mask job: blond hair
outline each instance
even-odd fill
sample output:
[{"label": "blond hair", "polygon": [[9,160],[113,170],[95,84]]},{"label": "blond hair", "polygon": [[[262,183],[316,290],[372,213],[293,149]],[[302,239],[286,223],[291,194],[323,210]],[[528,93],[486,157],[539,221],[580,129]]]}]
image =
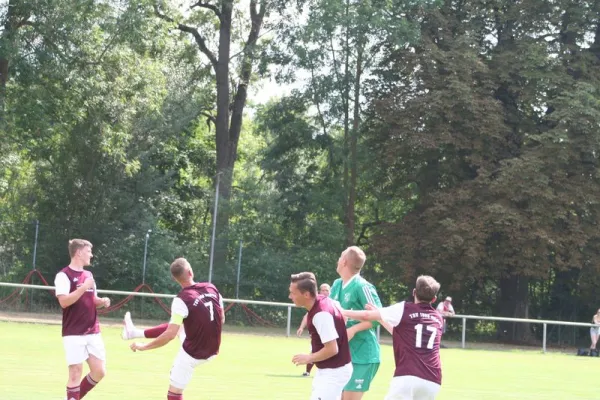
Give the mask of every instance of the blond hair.
[{"label": "blond hair", "polygon": [[86,247],[92,248],[93,247],[92,243],[86,240],[82,239],[71,239],[68,243],[68,248],[69,254],[71,258],[75,257],[77,251]]},{"label": "blond hair", "polygon": [[176,259],[171,263],[170,267],[170,271],[172,275],[176,280],[180,280],[183,276],[185,272],[191,269],[191,266],[189,262],[185,258],[181,257]]},{"label": "blond hair", "polygon": [[348,265],[353,272],[360,272],[366,260],[366,256],[362,249],[356,246],[351,246],[346,249],[345,253],[345,257]]}]

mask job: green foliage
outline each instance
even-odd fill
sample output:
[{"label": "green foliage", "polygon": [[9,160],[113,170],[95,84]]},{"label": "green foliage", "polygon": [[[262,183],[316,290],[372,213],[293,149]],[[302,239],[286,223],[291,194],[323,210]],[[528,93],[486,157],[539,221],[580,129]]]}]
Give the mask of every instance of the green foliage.
[{"label": "green foliage", "polygon": [[[430,273],[441,279],[443,291],[464,299],[461,308],[474,312],[497,312],[512,316],[548,315],[557,311],[551,309],[556,291],[543,289],[547,297],[534,296],[537,303],[531,304],[528,296],[552,276],[561,276],[549,284],[577,294],[559,308],[577,309],[578,299],[588,298],[596,281],[598,260],[596,227],[597,221],[597,142],[598,110],[597,63],[583,37],[598,42],[596,23],[564,4],[554,8],[544,3],[525,2],[521,5],[442,2],[439,9],[415,11],[422,19],[420,43],[404,49],[388,48],[386,62],[382,64],[374,87],[380,94],[373,104],[373,121],[368,141],[382,174],[396,193],[413,202],[413,210],[402,219],[383,224],[377,239],[377,249],[385,258],[387,271],[403,270],[405,278],[412,280],[418,273]],[[495,302],[476,303],[492,287],[497,291]],[[527,339],[528,332],[513,333],[512,339]]]}]

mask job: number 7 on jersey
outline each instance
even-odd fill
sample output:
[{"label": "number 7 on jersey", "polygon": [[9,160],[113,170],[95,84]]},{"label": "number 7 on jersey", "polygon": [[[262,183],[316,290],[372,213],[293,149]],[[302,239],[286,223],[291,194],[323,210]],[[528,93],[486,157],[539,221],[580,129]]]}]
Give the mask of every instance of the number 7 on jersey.
[{"label": "number 7 on jersey", "polygon": [[209,309],[210,315],[210,321],[214,321],[214,310],[213,303],[211,302],[203,302],[204,305]]},{"label": "number 7 on jersey", "polygon": [[[422,346],[423,324],[417,324],[414,328],[416,331],[416,337],[415,346],[418,348],[422,348]],[[437,334],[437,328],[433,326],[427,326],[426,329],[431,332],[432,332],[427,344],[427,349],[433,349],[435,338]]]}]

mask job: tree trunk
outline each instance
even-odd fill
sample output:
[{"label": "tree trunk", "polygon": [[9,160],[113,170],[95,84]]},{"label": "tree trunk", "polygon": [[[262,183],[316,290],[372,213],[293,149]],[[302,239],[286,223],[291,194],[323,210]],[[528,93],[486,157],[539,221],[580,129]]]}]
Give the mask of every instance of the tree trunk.
[{"label": "tree trunk", "polygon": [[22,21],[19,21],[18,0],[10,0],[7,7],[7,12],[2,34],[0,37],[0,124],[4,119],[4,108],[6,92],[6,87],[9,77],[9,54],[13,51],[14,41],[14,36],[20,24],[24,24],[28,18],[22,16]]},{"label": "tree trunk", "polygon": [[[529,318],[529,278],[521,276],[513,276],[506,278],[502,278],[500,282],[500,292],[501,294],[499,307],[501,317],[517,318]],[[498,326],[497,334],[500,339],[511,342],[529,343],[532,339],[531,324],[518,322],[500,322]]]},{"label": "tree trunk", "polygon": [[342,98],[344,113],[343,163],[343,184],[345,196],[344,213],[344,224],[346,236],[345,242],[348,247],[354,244],[354,230],[352,218],[350,214],[351,203],[350,202],[350,176],[349,172],[350,166],[350,153],[349,149],[350,141],[350,118],[349,114],[350,92],[350,81],[349,77],[350,69],[350,49],[349,42],[350,30],[349,13],[350,1],[346,0],[345,11],[346,33],[344,43],[344,76],[343,83]]},{"label": "tree trunk", "polygon": [[218,59],[215,66],[216,92],[217,96],[216,103],[215,137],[216,147],[216,166],[217,174],[220,174],[219,181],[219,197],[215,235],[213,269],[219,271],[225,264],[227,251],[229,212],[228,207],[231,191],[231,179],[234,172],[230,166],[230,146],[229,131],[230,109],[230,89],[229,85],[230,71],[230,54],[233,2],[230,1],[222,1],[219,34]]},{"label": "tree trunk", "polygon": [[233,3],[229,1],[223,3],[221,14],[221,22],[219,42],[219,54],[216,67],[217,103],[216,133],[217,155],[217,172],[220,176],[219,199],[214,260],[214,269],[223,268],[226,262],[229,236],[229,219],[230,215],[229,202],[231,196],[234,168],[237,157],[237,150],[243,122],[243,113],[247,99],[247,93],[255,57],[255,48],[266,12],[266,2],[262,3],[259,9],[257,0],[250,0],[251,28],[247,38],[241,63],[241,70],[240,77],[233,100],[230,105],[229,77],[232,13]]},{"label": "tree trunk", "polygon": [[356,221],[355,218],[355,206],[356,200],[358,167],[357,162],[357,146],[360,123],[360,96],[363,54],[364,48],[361,42],[357,47],[356,72],[354,84],[353,127],[350,139],[350,179],[348,191],[347,220],[346,232],[347,234],[346,239],[349,244],[354,244],[354,237]]}]

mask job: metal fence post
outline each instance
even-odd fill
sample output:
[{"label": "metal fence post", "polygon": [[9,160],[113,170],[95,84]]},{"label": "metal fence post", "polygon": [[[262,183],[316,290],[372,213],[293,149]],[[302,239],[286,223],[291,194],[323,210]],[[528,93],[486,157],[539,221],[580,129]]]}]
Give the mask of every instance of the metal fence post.
[{"label": "metal fence post", "polygon": [[36,268],[37,247],[38,243],[39,225],[39,220],[36,220],[35,227],[35,236],[34,243],[33,254],[32,269],[35,270]]},{"label": "metal fence post", "polygon": [[288,306],[287,321],[287,327],[286,336],[289,337],[290,337],[291,329],[291,313],[292,307],[290,306]]},{"label": "metal fence post", "polygon": [[236,289],[235,296],[236,294],[236,299],[239,299],[239,290],[240,274],[241,268],[242,250],[243,242],[244,241],[240,240],[239,249],[238,263],[236,285]]},{"label": "metal fence post", "polygon": [[142,281],[142,284],[145,284],[146,264],[147,260],[147,252],[149,236],[152,231],[153,230],[149,229],[146,234],[145,237],[144,255],[143,262]]},{"label": "metal fence post", "polygon": [[[33,253],[32,268],[35,272],[36,268],[37,246],[38,242],[39,226],[39,220],[35,220],[35,235]],[[32,288],[29,294],[30,294],[29,311],[33,311],[34,291]]]},{"label": "metal fence post", "polygon": [[213,266],[214,252],[215,241],[216,229],[217,217],[219,196],[220,176],[223,172],[219,172],[216,176],[217,180],[216,183],[215,196],[215,200],[213,214],[213,222],[212,231],[210,252],[209,263],[209,271],[208,282],[212,283]]},{"label": "metal fence post", "polygon": [[546,349],[547,333],[547,325],[545,322],[543,325],[543,353],[546,353]]},{"label": "metal fence post", "polygon": [[462,320],[462,342],[461,346],[464,350],[465,347],[466,337],[466,318],[463,317]]}]

